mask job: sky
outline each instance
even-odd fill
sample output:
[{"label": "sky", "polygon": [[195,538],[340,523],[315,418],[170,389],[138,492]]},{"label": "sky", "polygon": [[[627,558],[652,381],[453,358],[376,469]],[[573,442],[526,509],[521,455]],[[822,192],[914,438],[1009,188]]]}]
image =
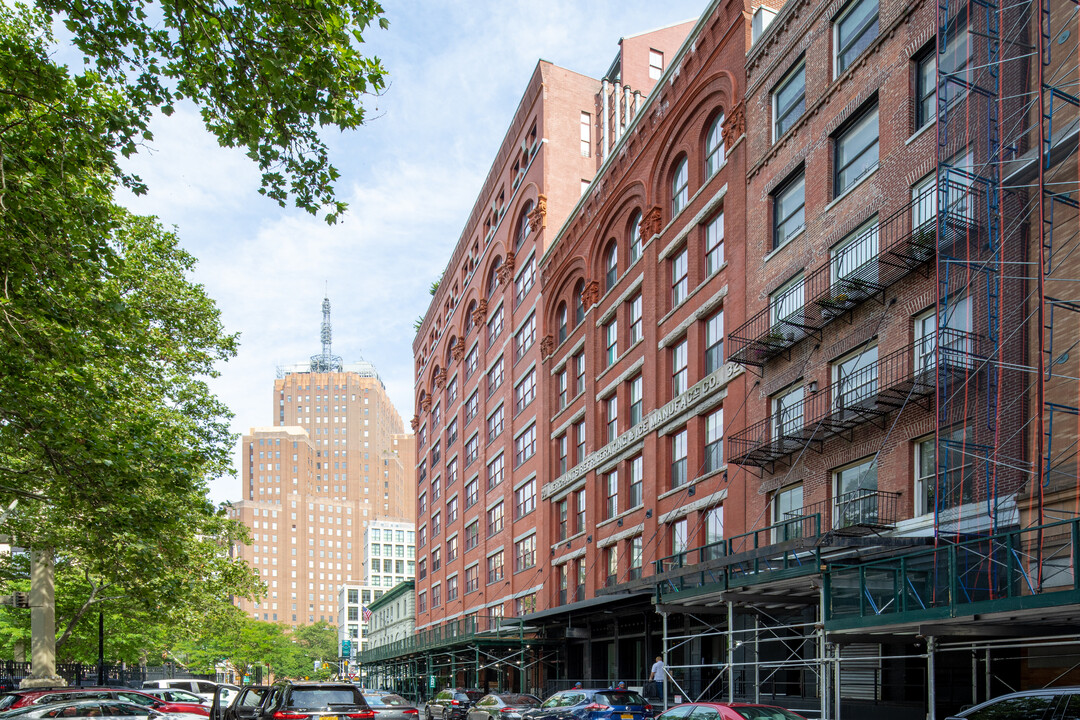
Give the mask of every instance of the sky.
[{"label": "sky", "polygon": [[[283,209],[259,194],[258,168],[240,151],[223,148],[203,129],[195,107],[181,105],[173,116],[153,122],[154,141],[126,164],[150,186],[148,195],[119,197],[135,213],[154,215],[177,229],[182,245],[200,261],[192,279],[204,285],[220,309],[226,331],[240,333],[240,348],[210,385],[233,412],[232,431],[239,434],[272,424],[273,381],[279,365],[303,361],[320,350],[321,299],[328,294],[332,305],[333,351],[347,362],[363,359],[374,363],[408,431],[413,412],[413,323],[427,311],[430,286],[446,266],[528,81],[539,58],[596,78],[606,71],[617,52],[619,38],[699,17],[707,0],[550,0],[544,3],[509,0],[384,0],[389,29],[366,31],[366,52],[381,59],[389,74],[389,90],[367,100],[368,124],[354,131],[325,134],[333,162],[341,173],[336,192],[351,208],[335,226],[293,208]],[[239,500],[240,481],[225,476],[209,482],[211,501]],[[239,447],[234,448],[234,466],[239,467]]]}]

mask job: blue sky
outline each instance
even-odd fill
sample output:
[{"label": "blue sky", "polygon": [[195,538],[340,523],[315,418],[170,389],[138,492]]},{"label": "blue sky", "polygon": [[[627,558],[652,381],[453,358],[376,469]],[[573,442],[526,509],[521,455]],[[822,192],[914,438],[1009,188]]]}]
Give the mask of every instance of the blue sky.
[{"label": "blue sky", "polygon": [[[277,365],[303,360],[319,350],[320,303],[326,289],[333,305],[334,351],[348,362],[363,358],[375,364],[406,425],[413,414],[412,322],[427,309],[430,285],[446,265],[530,75],[540,58],[596,78],[606,70],[617,51],[619,38],[700,16],[706,0],[667,0],[663,3],[625,0],[553,0],[542,4],[504,0],[384,2],[391,28],[367,31],[367,52],[382,59],[390,74],[388,92],[368,102],[370,123],[357,131],[325,135],[341,175],[337,193],[351,205],[348,215],[334,227],[304,213],[279,207],[258,194],[258,169],[240,152],[222,148],[203,130],[195,108],[186,107],[154,124],[155,141],[128,164],[150,185],[148,196],[120,198],[135,212],[154,215],[178,229],[183,245],[200,260],[195,277],[218,303],[227,329],[242,334],[239,355],[223,366],[212,387],[236,414],[231,427],[237,434],[272,422],[272,387]],[[239,498],[239,482],[232,477],[211,482],[212,501]]]}]

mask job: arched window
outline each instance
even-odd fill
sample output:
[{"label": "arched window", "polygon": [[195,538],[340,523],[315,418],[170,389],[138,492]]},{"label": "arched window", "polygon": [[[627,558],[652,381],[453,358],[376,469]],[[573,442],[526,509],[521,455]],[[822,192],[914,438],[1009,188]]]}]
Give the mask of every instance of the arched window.
[{"label": "arched window", "polygon": [[685,207],[688,202],[688,164],[685,156],[678,161],[672,180],[672,216],[676,215]]},{"label": "arched window", "polygon": [[453,349],[457,346],[458,340],[455,335],[449,341],[447,346],[446,355],[446,363],[448,367],[451,364],[453,359]]},{"label": "arched window", "polygon": [[632,264],[641,256],[642,244],[641,231],[640,227],[642,218],[641,212],[635,212],[631,218],[630,222],[629,237],[628,246],[629,244],[629,257],[628,264]]},{"label": "arched window", "polygon": [[463,331],[464,337],[468,337],[468,336],[473,328],[473,315],[477,307],[476,301],[472,301],[469,305],[465,317]]},{"label": "arched window", "polygon": [[531,233],[531,229],[529,221],[529,214],[533,211],[534,203],[530,200],[523,209],[519,219],[514,244],[515,250],[520,249]]},{"label": "arched window", "polygon": [[725,148],[722,129],[725,117],[723,111],[716,116],[711,125],[707,135],[705,148],[706,162],[706,178],[711,178],[725,162]]},{"label": "arched window", "polygon": [[584,287],[584,282],[580,280],[575,284],[573,293],[575,328],[584,320],[585,312],[583,297]]},{"label": "arched window", "polygon": [[565,302],[559,304],[556,315],[558,337],[558,341],[560,344],[566,339],[568,332],[568,315],[567,306]]},{"label": "arched window", "polygon": [[487,282],[487,297],[489,298],[493,296],[499,285],[498,275],[498,271],[502,264],[502,258],[500,257],[495,260],[490,270]]},{"label": "arched window", "polygon": [[617,282],[618,276],[618,271],[617,244],[613,239],[604,255],[605,281],[605,291],[611,290]]}]

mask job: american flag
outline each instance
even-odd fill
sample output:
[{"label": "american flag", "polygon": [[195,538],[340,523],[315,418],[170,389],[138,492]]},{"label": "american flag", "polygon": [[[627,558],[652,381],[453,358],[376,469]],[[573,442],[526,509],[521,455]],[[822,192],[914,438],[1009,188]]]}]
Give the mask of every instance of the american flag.
[{"label": "american flag", "polygon": [[368,622],[372,615],[372,611],[365,606],[361,606],[361,614],[363,622]]}]

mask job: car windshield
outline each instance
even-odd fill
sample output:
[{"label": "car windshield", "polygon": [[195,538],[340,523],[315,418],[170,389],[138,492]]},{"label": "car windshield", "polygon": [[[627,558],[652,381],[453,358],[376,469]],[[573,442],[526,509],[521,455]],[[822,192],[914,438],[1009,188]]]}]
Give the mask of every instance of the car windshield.
[{"label": "car windshield", "polygon": [[552,708],[573,706],[583,701],[585,697],[583,693],[571,692],[559,693],[547,699],[542,706],[544,708]]},{"label": "car windshield", "polygon": [[328,688],[294,688],[289,699],[289,706],[295,708],[322,708],[334,705],[352,705],[361,704],[363,699],[358,689],[351,687],[332,687]]},{"label": "car windshield", "polygon": [[409,703],[403,697],[392,694],[381,695],[373,694],[365,694],[364,697],[370,705],[374,707],[395,706],[407,706]]},{"label": "car windshield", "polygon": [[804,720],[801,716],[779,707],[763,706],[747,706],[730,708],[747,720]]},{"label": "car windshield", "polygon": [[539,700],[534,696],[522,694],[508,694],[499,696],[507,705],[514,706],[523,706],[534,707],[540,704]]},{"label": "car windshield", "polygon": [[621,691],[606,691],[608,692],[597,693],[596,698],[597,702],[611,706],[645,705],[645,701],[640,695],[635,692]]}]

